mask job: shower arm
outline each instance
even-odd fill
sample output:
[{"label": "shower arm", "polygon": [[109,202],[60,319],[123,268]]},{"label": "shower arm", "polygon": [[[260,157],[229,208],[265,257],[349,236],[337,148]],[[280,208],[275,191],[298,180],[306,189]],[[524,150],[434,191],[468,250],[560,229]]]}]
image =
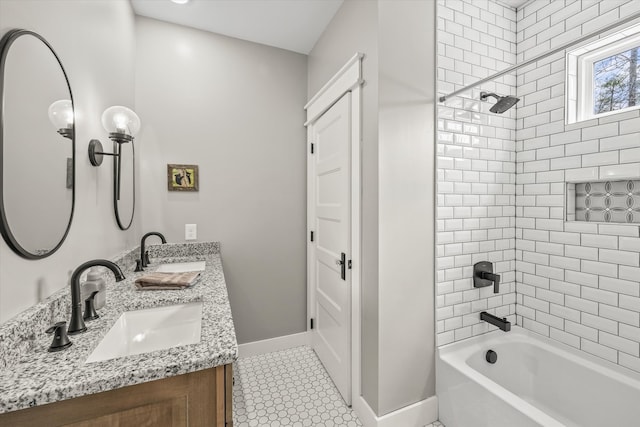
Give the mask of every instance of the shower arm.
[{"label": "shower arm", "polygon": [[502,100],[501,99],[501,97],[494,93],[482,92],[481,91],[481,95],[480,99],[482,100],[486,100],[489,97],[493,97],[498,101]]},{"label": "shower arm", "polygon": [[640,12],[639,12],[610,24],[579,38],[547,52],[536,56],[524,62],[512,66],[491,75],[472,84],[452,92],[439,98],[439,102],[443,102],[453,96],[469,91],[482,84],[495,80],[495,79],[518,69],[519,68],[533,63],[583,42],[605,32],[625,24],[638,18],[640,18]]}]

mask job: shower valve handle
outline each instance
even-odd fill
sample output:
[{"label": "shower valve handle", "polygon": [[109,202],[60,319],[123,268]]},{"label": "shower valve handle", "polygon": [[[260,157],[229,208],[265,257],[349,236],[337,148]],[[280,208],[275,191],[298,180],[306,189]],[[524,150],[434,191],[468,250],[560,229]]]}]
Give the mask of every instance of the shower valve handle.
[{"label": "shower valve handle", "polygon": [[493,273],[493,264],[487,261],[477,262],[474,266],[473,277],[474,287],[478,288],[494,285],[494,293],[499,293],[499,287],[501,276]]}]

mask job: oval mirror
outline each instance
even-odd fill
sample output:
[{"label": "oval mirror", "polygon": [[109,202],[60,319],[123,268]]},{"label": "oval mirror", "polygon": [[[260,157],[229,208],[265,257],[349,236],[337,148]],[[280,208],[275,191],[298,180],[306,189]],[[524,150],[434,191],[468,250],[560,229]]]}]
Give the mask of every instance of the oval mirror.
[{"label": "oval mirror", "polygon": [[36,33],[26,30],[11,30],[0,41],[0,148],[2,155],[0,166],[0,232],[11,249],[24,258],[37,259],[51,255],[62,245],[68,233],[73,218],[75,191],[75,137],[73,118],[73,99],[69,82],[61,62],[53,49],[45,39]]}]

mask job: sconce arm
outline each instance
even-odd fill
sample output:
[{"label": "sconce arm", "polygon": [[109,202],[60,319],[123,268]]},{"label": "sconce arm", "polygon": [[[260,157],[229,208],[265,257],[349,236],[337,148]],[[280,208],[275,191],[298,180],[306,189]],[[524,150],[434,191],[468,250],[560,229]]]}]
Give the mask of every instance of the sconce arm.
[{"label": "sconce arm", "polygon": [[106,155],[107,156],[119,157],[121,155],[118,153],[113,153],[103,152],[103,147],[100,141],[96,139],[92,139],[89,144],[88,151],[89,158],[90,162],[93,166],[100,166],[103,160],[102,156]]}]

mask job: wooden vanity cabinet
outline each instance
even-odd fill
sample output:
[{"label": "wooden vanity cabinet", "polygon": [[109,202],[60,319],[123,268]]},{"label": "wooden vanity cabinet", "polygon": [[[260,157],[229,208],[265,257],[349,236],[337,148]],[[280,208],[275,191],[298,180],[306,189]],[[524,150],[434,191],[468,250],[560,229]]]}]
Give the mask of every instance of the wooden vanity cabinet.
[{"label": "wooden vanity cabinet", "polygon": [[30,426],[107,427],[232,427],[232,389],[233,379],[232,364],[204,370],[85,396],[7,413],[0,415],[0,426]]}]

